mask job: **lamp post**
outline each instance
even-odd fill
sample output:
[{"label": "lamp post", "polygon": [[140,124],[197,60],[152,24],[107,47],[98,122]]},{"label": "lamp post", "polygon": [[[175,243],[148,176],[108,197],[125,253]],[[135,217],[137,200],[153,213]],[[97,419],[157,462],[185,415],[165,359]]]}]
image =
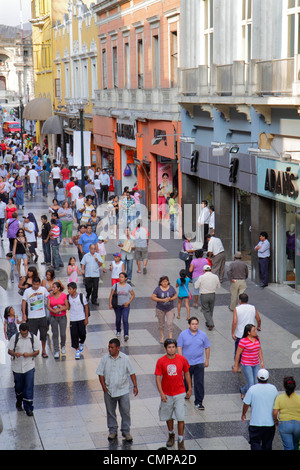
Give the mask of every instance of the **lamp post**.
[{"label": "lamp post", "polygon": [[89,101],[86,99],[79,99],[77,100],[70,100],[69,103],[69,112],[72,113],[76,114],[75,113],[79,112],[80,123],[81,141],[81,171],[82,191],[84,197],[85,195],[85,183],[84,178],[85,174],[84,167],[84,120],[83,122],[84,110],[87,105],[88,105]]},{"label": "lamp post", "polygon": [[21,129],[21,147],[22,153],[24,149],[23,148],[23,107],[22,96],[23,95],[19,94],[19,100],[20,104],[19,109],[20,125]]}]

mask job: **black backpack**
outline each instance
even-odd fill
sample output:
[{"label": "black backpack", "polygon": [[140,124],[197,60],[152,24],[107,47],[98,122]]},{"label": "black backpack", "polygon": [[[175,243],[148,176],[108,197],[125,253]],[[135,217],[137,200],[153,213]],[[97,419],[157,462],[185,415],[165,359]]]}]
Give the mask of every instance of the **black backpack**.
[{"label": "black backpack", "polygon": [[[85,313],[85,306],[83,300],[83,294],[81,293],[79,293],[81,303],[83,307]],[[88,304],[87,303],[88,311],[88,316],[90,316],[90,308]],[[68,303],[69,301],[69,295],[67,297],[68,299]]]}]

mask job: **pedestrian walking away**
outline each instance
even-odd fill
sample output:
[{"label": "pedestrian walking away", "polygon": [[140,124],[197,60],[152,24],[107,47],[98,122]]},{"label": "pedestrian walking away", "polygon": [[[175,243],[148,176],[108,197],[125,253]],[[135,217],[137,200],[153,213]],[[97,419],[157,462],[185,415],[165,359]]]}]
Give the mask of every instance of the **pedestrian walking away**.
[{"label": "pedestrian walking away", "polygon": [[[248,303],[248,295],[245,293],[239,295],[239,306],[235,307],[233,312],[232,331],[232,337],[235,342],[234,355],[234,359],[236,354],[236,353],[239,342],[242,337],[244,333],[245,326],[248,324],[256,324],[257,328],[257,332],[261,330],[261,319],[257,310],[256,307]],[[239,360],[238,372],[241,372],[240,364]]]},{"label": "pedestrian walking away", "polygon": [[283,384],[285,393],[278,395],[275,400],[273,410],[273,418],[275,423],[278,427],[284,449],[285,450],[299,450],[300,430],[300,396],[295,392],[296,388],[296,383],[293,376],[288,376],[283,378]]},{"label": "pedestrian walking away", "polygon": [[217,288],[220,288],[220,283],[219,279],[217,275],[211,272],[211,267],[209,264],[204,266],[203,270],[204,274],[198,278],[198,279],[195,283],[195,288],[200,290],[200,294],[201,306],[207,328],[211,331],[214,327],[213,314],[215,302],[215,297]]},{"label": "pedestrian walking away", "polygon": [[236,252],[234,256],[234,262],[230,264],[227,272],[227,276],[231,283],[230,289],[231,299],[229,309],[233,311],[237,304],[238,299],[240,294],[244,293],[247,287],[246,281],[248,277],[248,267],[246,263],[241,260],[242,256],[242,252]]},{"label": "pedestrian walking away", "polygon": [[[195,407],[199,410],[204,410],[203,400],[204,398],[204,369],[209,366],[210,350],[210,342],[207,336],[203,331],[199,330],[199,321],[197,317],[191,317],[188,322],[189,324],[189,328],[181,332],[178,338],[177,343],[178,354],[183,355],[187,360],[189,364],[189,371],[191,379],[191,382],[194,381],[194,393],[195,397],[194,402]],[[188,389],[188,385],[185,380],[186,391]]]},{"label": "pedestrian walking away", "polygon": [[121,420],[121,432],[126,442],[132,442],[133,439],[130,433],[131,420],[130,413],[129,379],[131,379],[133,386],[133,393],[136,397],[138,393],[137,380],[135,372],[130,359],[127,355],[120,351],[120,342],[118,338],[114,338],[109,341],[108,352],[101,360],[97,369],[97,373],[104,395],[104,399],[107,415],[107,424],[109,431],[108,439],[113,440],[117,438],[118,432],[118,423],[116,413],[116,408],[118,404]]},{"label": "pedestrian walking away", "polygon": [[208,245],[207,249],[208,253],[208,257],[211,261],[212,265],[212,273],[217,274],[221,283],[223,282],[225,271],[225,265],[226,259],[224,247],[220,238],[208,234],[207,237]]},{"label": "pedestrian walking away", "polygon": [[[175,339],[166,339],[164,343],[166,354],[157,361],[155,370],[156,384],[158,390],[160,394],[161,400],[159,408],[159,419],[166,422],[169,433],[169,437],[166,446],[171,448],[175,442],[174,419],[176,419],[178,427],[178,450],[185,450],[184,439],[185,415],[185,398],[190,398],[192,391],[191,380],[189,370],[189,363],[185,357],[176,353],[177,343]],[[184,385],[183,374],[187,383],[187,392]]]},{"label": "pedestrian walking away", "polygon": [[249,388],[243,402],[242,421],[245,422],[247,411],[251,405],[251,414],[249,426],[249,439],[251,450],[272,450],[272,445],[275,434],[275,425],[273,417],[273,408],[274,402],[278,394],[277,388],[273,385],[268,383],[269,373],[266,369],[263,368],[257,371],[257,383]]}]

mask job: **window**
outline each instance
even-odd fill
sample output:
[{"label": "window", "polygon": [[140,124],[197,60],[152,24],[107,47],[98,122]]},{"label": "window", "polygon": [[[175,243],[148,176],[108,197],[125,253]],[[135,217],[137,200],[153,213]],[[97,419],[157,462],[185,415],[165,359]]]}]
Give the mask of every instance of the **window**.
[{"label": "window", "polygon": [[65,95],[68,99],[70,96],[70,75],[69,64],[65,64]]},{"label": "window", "polygon": [[288,0],[287,21],[287,57],[293,57],[295,55],[300,53],[300,0]]},{"label": "window", "polygon": [[143,88],[144,86],[144,52],[143,41],[142,39],[138,39],[137,46],[137,62],[138,82],[138,88]]},{"label": "window", "polygon": [[118,88],[118,51],[116,46],[115,45],[112,49],[112,60],[113,78],[113,86],[114,88]]},{"label": "window", "polygon": [[252,57],[252,0],[242,0],[242,38],[243,42],[244,60],[248,64]]},{"label": "window", "polygon": [[205,64],[209,66],[213,65],[213,29],[214,19],[213,15],[214,5],[213,0],[206,0],[205,3],[204,26],[205,49]]},{"label": "window", "polygon": [[104,47],[102,50],[102,85],[103,89],[107,89],[107,55],[106,50]]},{"label": "window", "polygon": [[178,57],[178,42],[177,31],[174,31],[170,33],[170,84],[171,88],[177,86],[177,79]]},{"label": "window", "polygon": [[61,66],[59,65],[57,65],[56,70],[55,87],[55,96],[56,98],[60,98],[62,97],[61,88]]},{"label": "window", "polygon": [[92,86],[91,93],[91,97],[94,98],[95,96],[95,90],[99,89],[98,88],[97,71],[97,58],[92,58],[91,61],[91,88]]},{"label": "window", "polygon": [[74,90],[75,98],[79,98],[80,96],[80,86],[79,88],[80,83],[80,79],[79,62],[77,61],[75,61],[74,66]]},{"label": "window", "polygon": [[129,42],[126,42],[124,45],[124,88],[130,89],[130,49]]},{"label": "window", "polygon": [[158,35],[153,35],[152,38],[152,87],[154,88],[158,88],[160,84],[160,75],[159,70],[160,72],[159,52],[159,39]]}]

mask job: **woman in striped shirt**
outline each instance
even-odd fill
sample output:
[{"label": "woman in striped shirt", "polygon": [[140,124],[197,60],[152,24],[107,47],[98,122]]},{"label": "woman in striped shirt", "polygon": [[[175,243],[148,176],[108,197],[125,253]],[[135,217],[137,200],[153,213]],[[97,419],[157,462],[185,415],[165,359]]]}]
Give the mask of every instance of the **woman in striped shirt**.
[{"label": "woman in striped shirt", "polygon": [[235,358],[235,363],[233,367],[233,372],[236,373],[238,369],[239,361],[241,355],[241,363],[242,369],[246,379],[246,385],[241,388],[241,395],[242,399],[243,399],[248,389],[253,385],[257,383],[257,374],[259,369],[264,368],[263,358],[262,353],[260,341],[257,335],[257,331],[255,326],[251,324],[247,324],[245,327],[243,337],[239,342]]}]

